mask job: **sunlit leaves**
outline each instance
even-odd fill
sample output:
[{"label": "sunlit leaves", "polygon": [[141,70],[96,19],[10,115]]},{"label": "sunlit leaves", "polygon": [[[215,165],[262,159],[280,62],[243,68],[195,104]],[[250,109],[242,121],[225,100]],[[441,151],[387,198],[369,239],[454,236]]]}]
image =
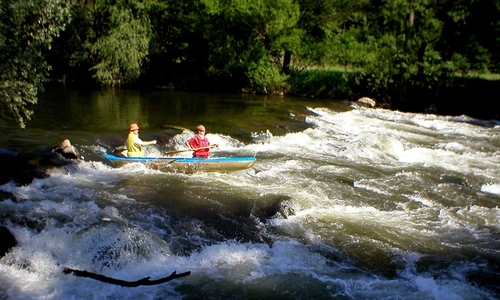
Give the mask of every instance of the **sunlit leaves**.
[{"label": "sunlit leaves", "polygon": [[[215,21],[211,24],[213,36],[209,41],[211,53],[218,55],[211,55],[209,70],[225,69],[232,73],[243,72],[248,82],[248,88],[255,91],[275,92],[285,85],[286,75],[283,75],[283,58],[286,52],[290,53],[300,47],[302,31],[297,26],[300,14],[300,8],[296,2],[290,0],[201,0],[206,6],[206,12]],[[228,59],[220,60],[221,56]]]},{"label": "sunlit leaves", "polygon": [[133,1],[117,1],[113,3],[101,3],[102,6],[97,8],[100,14],[99,21],[106,25],[102,28],[95,41],[91,41],[90,48],[91,57],[93,58],[94,64],[90,71],[95,72],[93,76],[97,81],[104,85],[113,86],[136,80],[140,75],[142,71],[142,65],[149,52],[149,45],[152,35],[151,28],[144,3]]},{"label": "sunlit leaves", "polygon": [[272,62],[269,58],[268,53],[265,52],[263,48],[257,46],[249,48],[244,58],[245,64],[245,74],[248,79],[248,88],[253,91],[264,93],[279,92],[286,88],[286,83],[287,76],[281,72],[281,68]]},{"label": "sunlit leaves", "polygon": [[48,0],[31,0],[27,1],[7,0],[1,0],[0,5],[0,112],[3,119],[13,118],[21,127],[25,127],[25,121],[30,119],[32,112],[31,105],[37,103],[37,95],[47,77],[47,73],[50,68],[45,59],[44,52],[49,50],[54,37],[58,36],[60,31],[63,30],[70,17],[70,3],[66,1]]},{"label": "sunlit leaves", "polygon": [[95,71],[94,77],[103,84],[112,86],[137,79],[141,73],[141,69],[143,61],[147,56],[151,30],[146,21],[139,19],[131,19],[118,24],[116,28],[112,28],[107,35],[98,38],[91,48],[91,53],[95,56],[97,64],[91,70]]},{"label": "sunlit leaves", "polygon": [[217,86],[221,90],[246,90],[256,92],[283,92],[290,74],[313,68],[322,70],[343,68],[346,74],[382,93],[401,92],[402,98],[407,85],[436,86],[448,76],[466,75],[470,72],[487,72],[500,70],[500,18],[500,0],[206,0],[92,0],[88,1],[38,0],[1,0],[0,6],[0,103],[2,116],[14,117],[22,127],[31,114],[30,106],[36,103],[37,94],[53,65],[56,77],[87,84],[89,79],[106,86],[144,81],[162,86],[171,86],[174,80],[185,88]]}]

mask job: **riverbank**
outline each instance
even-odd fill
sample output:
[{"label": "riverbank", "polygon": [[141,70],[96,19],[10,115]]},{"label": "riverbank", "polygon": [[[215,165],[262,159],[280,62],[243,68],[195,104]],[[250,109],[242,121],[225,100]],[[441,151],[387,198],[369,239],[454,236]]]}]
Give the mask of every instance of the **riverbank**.
[{"label": "riverbank", "polygon": [[[500,87],[500,79],[496,77],[489,78],[477,77],[453,77],[441,81],[435,87],[412,85],[410,79],[403,93],[392,86],[384,90],[374,90],[369,80],[360,80],[360,75],[355,73],[337,69],[311,69],[292,72],[287,81],[286,85],[280,93],[288,96],[315,99],[338,101],[356,101],[363,97],[368,97],[376,100],[378,107],[404,112],[425,113],[447,116],[453,116],[466,115],[473,118],[488,120],[500,120],[500,110],[496,104],[495,96]],[[244,90],[239,90],[234,86],[214,82],[204,78],[192,78],[188,84],[183,77],[159,86],[151,82],[142,81],[120,87],[126,90],[148,91],[155,90],[175,92],[227,94],[265,94],[265,92],[257,93],[251,93]],[[78,90],[99,90],[100,87],[89,82],[81,84],[65,83],[63,85]],[[52,82],[50,86],[58,86],[62,83]]]},{"label": "riverbank", "polygon": [[305,70],[292,74],[289,80],[291,94],[314,98],[330,98],[338,100],[350,100],[354,101],[365,96],[375,99],[380,106],[394,110],[406,112],[429,113],[441,115],[465,115],[475,118],[488,120],[500,118],[500,110],[495,104],[498,98],[495,96],[500,88],[500,80],[493,80],[474,77],[454,77],[441,82],[435,88],[423,87],[408,85],[404,97],[398,92],[390,90],[383,91],[381,90],[375,91],[370,88],[369,82],[359,82],[354,74],[336,70]]}]

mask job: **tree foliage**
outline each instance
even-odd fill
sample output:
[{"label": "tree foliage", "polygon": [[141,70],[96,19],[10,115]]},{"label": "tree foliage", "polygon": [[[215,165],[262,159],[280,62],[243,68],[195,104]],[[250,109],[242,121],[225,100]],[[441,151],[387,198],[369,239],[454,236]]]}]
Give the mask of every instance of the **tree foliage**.
[{"label": "tree foliage", "polygon": [[[500,71],[500,0],[223,0],[93,0],[81,1],[41,0],[3,0],[0,4],[0,105],[3,118],[12,115],[22,127],[31,114],[30,106],[36,103],[37,93],[51,70],[50,77],[87,84],[93,82],[100,85],[143,84],[188,90],[248,91],[258,93],[285,93],[300,85],[296,78],[306,78],[299,73],[318,69],[318,76],[334,76],[339,88],[320,87],[314,94],[349,95],[348,85],[365,85],[381,99],[406,99],[410,88],[437,89],[455,75],[466,76],[472,72],[481,74]],[[343,67],[344,75],[339,77],[337,72],[329,72]],[[316,78],[314,82],[330,82]]]},{"label": "tree foliage", "polygon": [[94,65],[90,70],[94,72],[93,77],[99,82],[104,85],[114,85],[136,80],[140,77],[143,61],[148,56],[149,42],[151,38],[151,29],[146,9],[142,2],[128,1],[107,1],[107,0],[98,4],[96,11],[101,19],[101,22],[106,24],[97,38],[90,46],[90,53]]},{"label": "tree foliage", "polygon": [[37,103],[37,92],[42,88],[42,84],[47,78],[50,67],[47,63],[45,56],[50,47],[53,40],[66,25],[70,17],[70,4],[65,1],[49,0],[33,0],[29,1],[4,0],[0,1],[0,112],[3,119],[14,118],[21,127],[25,127],[25,121],[30,119],[32,112],[32,105]]},{"label": "tree foliage", "polygon": [[208,37],[209,52],[208,71],[210,75],[217,75],[222,69],[226,76],[235,76],[246,78],[247,88],[252,91],[267,92],[279,91],[286,88],[286,74],[282,71],[288,67],[285,63],[285,55],[300,47],[302,31],[296,26],[300,16],[300,8],[296,2],[291,0],[203,0],[210,24],[215,24]]},{"label": "tree foliage", "polygon": [[149,53],[149,43],[153,36],[148,13],[152,5],[147,1],[105,0],[79,1],[74,7],[72,12],[74,19],[72,23],[68,25],[69,29],[67,34],[57,41],[57,48],[58,58],[66,58],[62,67],[66,67],[70,76],[79,78],[92,77],[98,84],[112,86],[133,82],[138,79],[142,72],[144,63]]}]

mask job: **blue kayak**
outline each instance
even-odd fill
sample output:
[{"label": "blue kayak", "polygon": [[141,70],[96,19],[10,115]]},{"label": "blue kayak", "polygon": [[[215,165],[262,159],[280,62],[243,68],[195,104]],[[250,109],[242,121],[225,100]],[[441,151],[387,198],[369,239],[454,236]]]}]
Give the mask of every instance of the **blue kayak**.
[{"label": "blue kayak", "polygon": [[221,157],[199,158],[177,157],[143,157],[135,158],[125,157],[119,154],[104,153],[104,158],[108,160],[117,168],[129,163],[143,163],[153,169],[157,169],[163,171],[179,171],[191,173],[196,171],[217,172],[232,172],[244,170],[252,167],[256,161],[256,157]]}]

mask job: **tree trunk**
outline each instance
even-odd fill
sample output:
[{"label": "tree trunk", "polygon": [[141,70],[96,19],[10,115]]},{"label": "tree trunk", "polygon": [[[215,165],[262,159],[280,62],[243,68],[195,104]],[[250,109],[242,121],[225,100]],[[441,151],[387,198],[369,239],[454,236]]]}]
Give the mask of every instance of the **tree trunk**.
[{"label": "tree trunk", "polygon": [[292,52],[288,50],[286,50],[284,54],[283,60],[283,64],[282,69],[285,74],[289,74],[290,70],[290,64],[291,60]]},{"label": "tree trunk", "polygon": [[404,48],[405,52],[411,51],[411,44],[413,40],[414,30],[415,16],[415,12],[413,4],[410,1],[409,10],[408,19],[407,19],[405,31],[405,41]]},{"label": "tree trunk", "polygon": [[[412,0],[409,4],[409,9],[408,18],[406,23],[404,48],[405,56],[408,59],[407,64],[412,56],[412,50],[411,46],[413,39],[414,32],[415,16],[415,12]],[[401,73],[400,86],[400,95],[402,99],[405,99],[407,95],[407,89],[408,81],[406,76],[405,71]]]}]

